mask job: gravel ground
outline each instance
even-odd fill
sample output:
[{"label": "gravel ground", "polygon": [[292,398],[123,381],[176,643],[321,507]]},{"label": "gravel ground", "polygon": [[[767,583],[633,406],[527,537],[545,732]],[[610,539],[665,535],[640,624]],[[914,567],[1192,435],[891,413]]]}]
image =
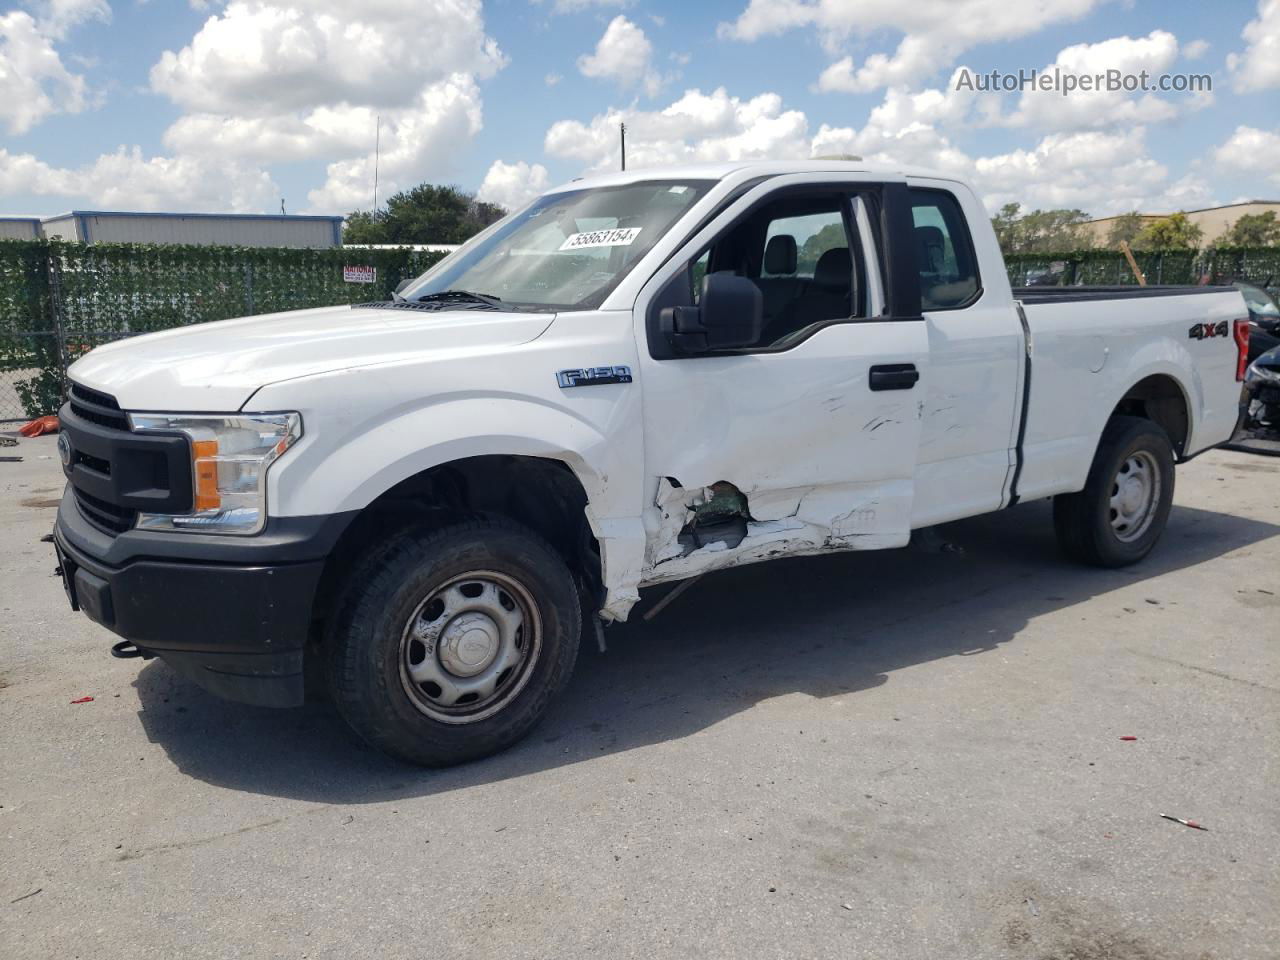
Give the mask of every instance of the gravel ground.
[{"label": "gravel ground", "polygon": [[[13,958],[447,957],[1007,958],[1034,960],[1190,960],[1280,957],[1280,769],[1280,460],[1215,451],[1180,469],[1175,509],[1165,539],[1146,563],[1120,572],[1078,568],[1057,557],[1046,503],[946,526],[940,537],[906,550],[775,562],[707,577],[652,621],[611,628],[607,655],[585,648],[572,686],[530,739],[499,757],[444,772],[421,771],[376,756],[357,744],[325,704],[278,712],[220,702],[178,678],[161,663],[111,660],[109,635],[66,607],[45,534],[62,487],[51,438],[21,443],[22,464],[0,464],[0,957]],[[1161,819],[1161,812],[1202,821],[1207,833]]]}]

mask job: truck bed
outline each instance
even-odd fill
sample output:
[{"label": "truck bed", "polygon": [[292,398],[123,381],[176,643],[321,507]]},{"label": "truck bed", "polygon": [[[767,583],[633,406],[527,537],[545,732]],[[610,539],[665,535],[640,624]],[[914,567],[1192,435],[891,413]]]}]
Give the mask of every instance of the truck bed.
[{"label": "truck bed", "polygon": [[1238,349],[1232,335],[1232,323],[1246,316],[1246,307],[1237,289],[1221,286],[1161,286],[1018,287],[1013,295],[1024,306],[1030,345],[1029,393],[1024,447],[1025,467],[1020,476],[1019,494],[1027,498],[1059,492],[1065,487],[1081,489],[1101,431],[1123,394],[1150,378],[1164,378],[1163,395],[1170,396],[1167,384],[1176,382],[1187,411],[1186,438],[1178,454],[1185,457],[1228,439],[1238,416],[1240,386],[1236,379]]}]

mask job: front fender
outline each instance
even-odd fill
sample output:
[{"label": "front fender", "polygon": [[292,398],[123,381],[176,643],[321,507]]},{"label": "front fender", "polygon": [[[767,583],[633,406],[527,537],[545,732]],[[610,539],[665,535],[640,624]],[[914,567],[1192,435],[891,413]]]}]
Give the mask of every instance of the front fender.
[{"label": "front fender", "polygon": [[606,465],[608,447],[602,430],[567,412],[530,399],[509,397],[445,396],[411,409],[390,411],[380,421],[362,424],[357,431],[300,449],[272,471],[273,501],[281,515],[305,515],[358,511],[397,484],[427,469],[468,457],[492,454],[536,456],[562,461],[572,469],[586,491],[589,502],[607,510],[612,494]]}]

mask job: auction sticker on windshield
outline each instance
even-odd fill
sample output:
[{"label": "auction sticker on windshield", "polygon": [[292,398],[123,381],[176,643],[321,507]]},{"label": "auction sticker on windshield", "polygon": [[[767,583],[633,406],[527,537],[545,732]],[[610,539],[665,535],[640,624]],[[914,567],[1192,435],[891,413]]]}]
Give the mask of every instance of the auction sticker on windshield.
[{"label": "auction sticker on windshield", "polygon": [[560,251],[575,249],[614,246],[626,246],[632,244],[641,231],[642,227],[632,227],[576,233],[567,237],[559,248]]}]

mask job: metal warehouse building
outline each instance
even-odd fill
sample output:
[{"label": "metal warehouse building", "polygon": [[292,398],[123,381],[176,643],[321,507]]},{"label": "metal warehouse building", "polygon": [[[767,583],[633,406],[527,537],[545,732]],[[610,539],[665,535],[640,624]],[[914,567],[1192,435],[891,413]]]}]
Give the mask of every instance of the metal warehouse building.
[{"label": "metal warehouse building", "polygon": [[130,243],[228,245],[259,247],[324,248],[341,246],[342,217],[271,214],[222,214],[102,211],[73,211],[41,221],[44,237],[91,243]]},{"label": "metal warehouse building", "polygon": [[26,240],[39,239],[42,235],[40,218],[32,217],[0,216],[0,240]]}]

